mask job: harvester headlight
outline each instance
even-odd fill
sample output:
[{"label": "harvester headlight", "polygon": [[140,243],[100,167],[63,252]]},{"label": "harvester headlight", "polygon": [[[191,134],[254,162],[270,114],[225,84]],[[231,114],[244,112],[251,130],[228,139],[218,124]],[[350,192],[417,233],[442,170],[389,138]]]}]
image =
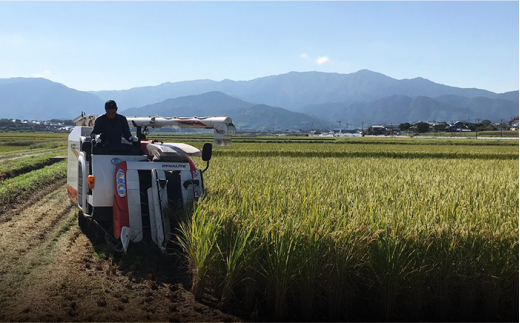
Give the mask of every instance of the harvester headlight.
[{"label": "harvester headlight", "polygon": [[125,181],[126,181],[125,177],[125,173],[123,169],[119,169],[116,174],[116,178],[117,194],[121,197],[125,197],[126,195]]},{"label": "harvester headlight", "polygon": [[124,197],[126,196],[126,192],[125,185],[123,184],[119,184],[117,187],[117,192],[120,197]]},{"label": "harvester headlight", "polygon": [[124,183],[125,181],[125,174],[123,169],[119,169],[116,175],[117,181],[120,182],[120,181]]}]

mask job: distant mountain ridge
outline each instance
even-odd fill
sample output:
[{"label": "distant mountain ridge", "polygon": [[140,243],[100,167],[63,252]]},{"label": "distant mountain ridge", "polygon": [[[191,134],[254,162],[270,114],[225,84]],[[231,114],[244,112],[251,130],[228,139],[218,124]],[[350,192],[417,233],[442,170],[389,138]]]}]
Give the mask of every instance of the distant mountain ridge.
[{"label": "distant mountain ridge", "polygon": [[220,114],[234,109],[247,108],[255,105],[229,96],[221,92],[215,91],[197,95],[193,95],[167,99],[161,102],[151,104],[138,108],[132,108],[121,111],[127,116],[140,116],[144,115],[149,116],[159,115],[164,116],[204,116]]},{"label": "distant mountain ridge", "polygon": [[313,116],[318,116],[328,121],[341,120],[355,125],[366,124],[383,124],[424,121],[440,121],[453,122],[459,120],[464,120],[474,122],[477,118],[481,120],[488,119],[493,121],[508,120],[518,115],[519,104],[509,100],[478,97],[470,98],[452,95],[447,95],[435,98],[423,96],[411,97],[399,95],[394,95],[370,102],[355,102],[351,101],[319,104],[320,105],[309,105],[301,108],[300,112]]},{"label": "distant mountain ridge", "polygon": [[347,101],[368,102],[394,95],[402,95],[412,97],[420,96],[435,97],[446,95],[456,95],[466,97],[476,97],[501,98],[503,95],[480,89],[467,89],[452,87],[432,82],[423,78],[419,78],[398,80],[379,73],[366,70],[361,70],[354,73],[346,74],[315,72],[292,72],[285,74],[263,77],[248,81],[238,81],[224,80],[219,82],[208,80],[185,81],[174,83],[166,83],[153,87],[142,87],[119,91],[105,91],[89,92],[97,95],[104,100],[113,99],[127,107],[138,107],[154,102],[160,102],[169,98],[200,94],[213,91],[219,91],[248,102],[265,104],[296,111],[305,105]]},{"label": "distant mountain ridge", "polygon": [[82,111],[91,111],[98,114],[104,110],[104,101],[95,95],[87,92],[79,91],[69,88],[64,85],[41,78],[12,78],[10,79],[0,79],[0,118],[47,120],[55,118],[60,119],[72,119],[79,115]]},{"label": "distant mountain ridge", "polygon": [[313,126],[325,128],[333,126],[331,123],[317,117],[313,117],[302,113],[292,112],[285,109],[273,107],[265,105],[258,105],[246,102],[229,96],[221,92],[215,91],[197,95],[187,96],[174,99],[168,99],[164,101],[139,108],[132,108],[124,110],[121,113],[126,116],[156,116],[154,115],[179,117],[188,116],[209,116],[218,115],[231,117],[236,127],[241,131],[297,131],[301,129],[310,130]]},{"label": "distant mountain ridge", "polygon": [[104,113],[104,101],[114,98],[123,114],[132,115],[194,116],[227,115],[232,117],[240,132],[241,127],[250,130],[270,130],[302,129],[337,126],[339,120],[344,125],[356,126],[383,123],[394,123],[424,121],[445,121],[487,119],[494,121],[507,120],[518,115],[519,91],[513,91],[500,94],[480,89],[463,89],[435,83],[423,78],[398,80],[369,70],[363,70],[350,74],[311,72],[293,72],[259,78],[248,81],[224,81],[201,80],[187,81],[116,91],[83,92],[69,88],[64,85],[40,78],[22,78],[0,79],[0,118],[11,118],[40,120],[74,118],[82,112],[100,114]]}]

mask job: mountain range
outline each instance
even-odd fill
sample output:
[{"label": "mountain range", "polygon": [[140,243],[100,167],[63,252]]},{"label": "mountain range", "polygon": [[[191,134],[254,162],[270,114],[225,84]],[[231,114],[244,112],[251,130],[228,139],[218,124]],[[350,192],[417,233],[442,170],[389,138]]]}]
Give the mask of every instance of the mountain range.
[{"label": "mountain range", "polygon": [[238,98],[248,102],[259,103],[280,107],[291,110],[296,110],[301,107],[307,105],[349,101],[358,102],[369,102],[394,95],[402,95],[411,97],[424,96],[435,98],[444,95],[455,95],[465,97],[475,97],[498,98],[507,97],[507,95],[497,94],[486,90],[457,88],[435,83],[422,78],[398,80],[379,73],[366,70],[361,70],[355,73],[345,74],[314,72],[292,72],[285,74],[260,78],[249,81],[238,81],[224,80],[219,82],[210,80],[202,80],[166,83],[153,87],[142,87],[119,91],[104,91],[90,92],[105,100],[113,99],[128,107],[139,107],[152,102],[158,102],[171,98],[200,94],[212,91],[219,91]]},{"label": "mountain range", "polygon": [[97,96],[87,92],[79,91],[69,88],[64,85],[41,78],[11,78],[9,79],[0,79],[0,118],[41,120],[60,119],[72,119],[79,115],[82,111],[95,111],[98,113],[102,112],[104,108],[104,102]]},{"label": "mountain range", "polygon": [[103,114],[104,101],[114,99],[120,108],[119,112],[125,115],[198,116],[221,115],[230,116],[239,130],[290,130],[337,127],[338,122],[355,126],[385,123],[395,123],[425,121],[445,121],[487,119],[494,121],[507,120],[518,115],[519,103],[519,91],[496,93],[487,90],[459,88],[436,83],[422,78],[398,80],[366,69],[350,74],[311,72],[293,72],[246,81],[225,80],[221,81],[201,80],[166,83],[155,86],[133,88],[128,90],[83,92],[69,88],[64,85],[40,78],[22,78],[0,79],[0,118],[36,119],[36,120],[73,118],[82,112]]},{"label": "mountain range", "polygon": [[331,122],[304,114],[262,104],[253,104],[227,95],[218,91],[214,91],[196,95],[186,96],[173,99],[168,99],[162,102],[145,106],[140,108],[130,108],[121,112],[126,116],[152,116],[156,115],[167,116],[186,116],[188,111],[190,116],[199,116],[218,115],[231,117],[236,127],[241,131],[271,131],[309,129],[314,127],[325,128],[329,128],[333,126]]}]

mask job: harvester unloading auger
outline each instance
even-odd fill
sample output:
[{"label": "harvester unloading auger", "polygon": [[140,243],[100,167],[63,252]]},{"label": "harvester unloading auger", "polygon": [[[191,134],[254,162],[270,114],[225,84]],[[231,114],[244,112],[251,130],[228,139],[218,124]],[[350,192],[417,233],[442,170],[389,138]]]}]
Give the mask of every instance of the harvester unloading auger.
[{"label": "harvester unloading auger", "polygon": [[104,233],[104,238],[115,250],[126,251],[131,241],[135,243],[150,239],[164,252],[177,224],[169,214],[169,210],[180,209],[186,211],[204,192],[203,172],[208,168],[201,170],[196,168],[191,158],[200,157],[209,164],[212,152],[212,144],[205,143],[202,152],[193,146],[181,143],[165,143],[146,139],[149,128],[173,127],[203,129],[214,129],[214,145],[230,145],[232,136],[237,133],[230,117],[128,117],[129,126],[136,128],[138,143],[128,143],[130,149],[118,150],[108,150],[95,143],[90,136],[96,115],[82,115],[73,120],[76,125],[68,137],[68,157],[67,188],[70,201],[79,208],[78,223],[83,231],[94,230]]}]

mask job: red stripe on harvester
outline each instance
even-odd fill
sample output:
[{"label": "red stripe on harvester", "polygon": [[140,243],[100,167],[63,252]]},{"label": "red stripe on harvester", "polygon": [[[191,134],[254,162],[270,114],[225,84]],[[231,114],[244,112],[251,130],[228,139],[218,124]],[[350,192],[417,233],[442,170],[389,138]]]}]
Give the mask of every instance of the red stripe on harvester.
[{"label": "red stripe on harvester", "polygon": [[[126,161],[122,161],[124,162],[119,163],[115,170],[115,175],[114,182],[115,188],[113,208],[113,216],[114,238],[119,239],[121,234],[121,230],[123,226],[130,227],[129,222],[128,198],[128,194],[126,182],[127,182],[126,176],[127,172],[127,165]],[[125,197],[120,197],[117,193],[117,173],[119,169],[123,169],[125,174],[125,190],[126,192]]]}]

